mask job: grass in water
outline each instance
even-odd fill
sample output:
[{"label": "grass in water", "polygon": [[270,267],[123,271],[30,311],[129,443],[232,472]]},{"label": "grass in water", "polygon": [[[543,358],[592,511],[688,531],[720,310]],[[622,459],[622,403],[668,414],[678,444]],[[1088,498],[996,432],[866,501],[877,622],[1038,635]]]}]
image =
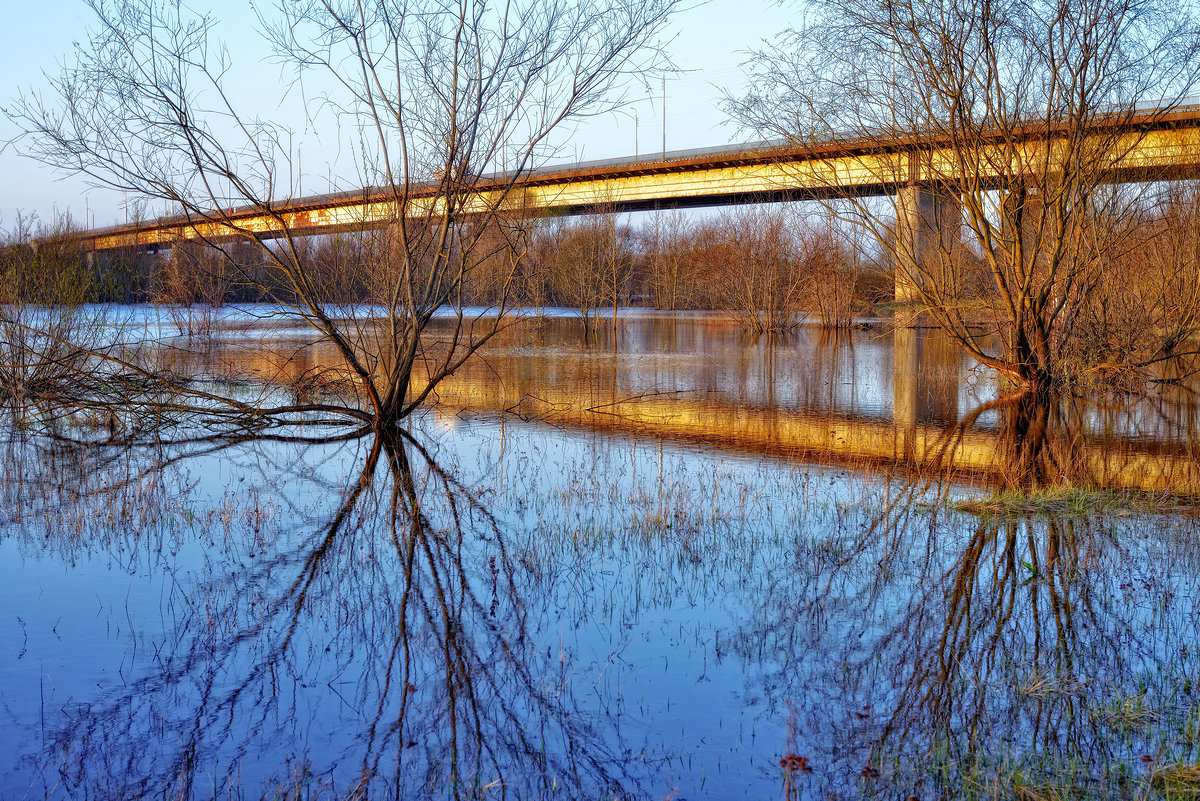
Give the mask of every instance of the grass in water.
[{"label": "grass in water", "polygon": [[1169,493],[1099,490],[1079,488],[1047,488],[1038,490],[999,492],[987,498],[962,499],[951,503],[955,510],[986,518],[1024,517],[1031,515],[1082,517],[1095,514],[1174,513],[1200,511],[1195,500]]},{"label": "grass in water", "polygon": [[1150,779],[1151,785],[1166,798],[1181,799],[1193,799],[1200,798],[1200,764],[1178,763],[1164,766],[1153,773]]}]

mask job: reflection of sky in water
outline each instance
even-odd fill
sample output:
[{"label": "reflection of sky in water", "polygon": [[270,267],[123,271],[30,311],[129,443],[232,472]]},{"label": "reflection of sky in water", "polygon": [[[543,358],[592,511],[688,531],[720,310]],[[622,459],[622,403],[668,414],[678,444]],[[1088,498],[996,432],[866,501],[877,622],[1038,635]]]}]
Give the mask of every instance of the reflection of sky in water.
[{"label": "reflection of sky in water", "polygon": [[[1196,536],[1194,521],[1167,517],[988,524],[904,502],[904,485],[854,473],[597,433],[572,433],[517,421],[473,421],[435,411],[415,420],[416,433],[442,470],[469,491],[456,496],[466,536],[457,546],[438,474],[413,470],[433,539],[455,555],[439,578],[474,665],[485,753],[482,782],[499,763],[514,796],[599,797],[611,781],[635,797],[777,797],[784,779],[778,761],[788,750],[806,756],[817,770],[802,779],[813,793],[859,791],[863,766],[876,764],[898,794],[933,795],[934,752],[958,769],[977,751],[1004,760],[1072,758],[1089,767],[1122,763],[1141,776],[1147,751],[1161,761],[1189,756],[1180,732],[1198,710],[1180,682],[1196,673],[1194,605],[1200,557],[1183,543]],[[16,755],[0,780],[4,796],[78,793],[72,765],[82,755],[97,798],[129,793],[119,774],[129,766],[151,795],[173,785],[180,740],[196,734],[198,782],[233,771],[248,795],[288,770],[287,759],[307,756],[317,779],[345,792],[372,752],[388,774],[402,755],[403,797],[422,796],[425,777],[436,777],[435,798],[454,794],[446,787],[439,613],[410,612],[413,702],[403,743],[385,734],[398,716],[400,675],[387,675],[405,569],[393,545],[388,480],[359,507],[360,526],[343,530],[305,598],[294,629],[277,621],[256,632],[276,601],[289,595],[319,532],[358,475],[370,441],[334,445],[246,444],[157,471],[126,455],[55,477],[47,496],[35,479],[47,461],[29,447],[9,450],[6,516],[0,532],[0,752]],[[1154,711],[1143,719],[1120,718],[1120,705],[1132,698]],[[238,702],[188,717],[203,701],[232,694]],[[61,779],[55,737],[65,735],[71,765]],[[100,484],[128,476],[135,482],[126,492],[104,494]],[[526,724],[524,751],[514,745],[510,715]],[[96,490],[95,503],[74,499],[72,489]],[[870,526],[888,504],[895,509],[887,525]],[[12,486],[21,463],[28,483]],[[425,605],[438,595],[423,583]]]}]

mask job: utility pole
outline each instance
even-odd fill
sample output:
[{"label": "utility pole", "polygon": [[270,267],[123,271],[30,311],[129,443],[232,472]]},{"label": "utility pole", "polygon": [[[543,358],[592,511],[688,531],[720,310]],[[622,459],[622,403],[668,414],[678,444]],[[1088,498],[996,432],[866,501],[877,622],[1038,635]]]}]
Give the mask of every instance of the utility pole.
[{"label": "utility pole", "polygon": [[635,160],[639,155],[639,118],[637,110],[634,110],[635,122]]},{"label": "utility pole", "polygon": [[662,112],[662,154],[665,159],[666,145],[666,105],[665,82],[665,75],[662,78],[662,98],[661,102]]}]

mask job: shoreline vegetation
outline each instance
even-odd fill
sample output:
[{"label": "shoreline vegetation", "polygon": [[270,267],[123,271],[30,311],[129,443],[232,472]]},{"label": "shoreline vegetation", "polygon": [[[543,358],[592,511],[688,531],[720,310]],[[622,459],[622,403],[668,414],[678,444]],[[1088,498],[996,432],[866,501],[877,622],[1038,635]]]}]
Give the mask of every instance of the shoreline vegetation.
[{"label": "shoreline vegetation", "polygon": [[[678,212],[658,212],[638,225],[622,223],[601,208],[591,218],[535,220],[529,224],[518,271],[498,262],[483,262],[462,278],[447,309],[471,307],[494,310],[549,307],[574,310],[589,325],[599,324],[618,308],[720,312],[754,333],[780,332],[805,324],[837,329],[851,327],[863,319],[893,317],[907,325],[946,328],[920,295],[897,299],[894,255],[848,238],[817,209],[796,203],[786,208],[752,207],[695,219]],[[0,233],[0,302],[68,305],[86,302],[217,308],[226,304],[275,303],[285,307],[301,300],[284,284],[268,277],[271,245],[239,245],[228,252],[189,240],[172,247],[86,253],[69,218],[58,219],[54,228],[20,216],[16,224]],[[1126,234],[1128,247],[1109,261],[1094,287],[1086,335],[1077,347],[1095,351],[1085,371],[1120,371],[1137,337],[1157,337],[1162,358],[1193,353],[1200,339],[1200,295],[1183,286],[1200,270],[1200,252],[1191,245],[1200,238],[1200,189],[1172,188],[1165,197],[1145,198],[1146,214]],[[316,269],[338,282],[322,289],[330,306],[374,305],[386,310],[365,275],[355,276],[355,264],[363,263],[372,234],[365,232],[310,237],[304,246]],[[960,310],[977,337],[1002,335],[1006,326],[992,315],[986,287],[978,287]],[[180,320],[181,334],[198,333],[197,323]]]},{"label": "shoreline vegetation", "polygon": [[1095,515],[1116,516],[1163,514],[1181,514],[1200,517],[1200,497],[1168,491],[1120,491],[1058,486],[1027,491],[997,490],[985,498],[948,500],[947,505],[951,509],[985,519],[997,520],[1026,518],[1032,516],[1050,516],[1066,518],[1087,518]]}]

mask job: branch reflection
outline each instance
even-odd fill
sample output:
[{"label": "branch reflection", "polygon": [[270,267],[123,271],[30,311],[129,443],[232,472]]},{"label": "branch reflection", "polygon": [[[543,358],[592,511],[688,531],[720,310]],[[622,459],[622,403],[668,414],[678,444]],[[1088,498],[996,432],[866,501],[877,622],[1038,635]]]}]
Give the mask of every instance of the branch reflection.
[{"label": "branch reflection", "polygon": [[[909,480],[895,496],[897,500],[860,532],[838,532],[797,556],[796,569],[818,589],[805,596],[788,595],[790,581],[772,584],[735,642],[750,676],[766,642],[775,648],[760,680],[776,714],[790,717],[781,762],[785,797],[855,794],[868,785],[918,797],[956,797],[971,787],[987,797],[1055,797],[1075,793],[1122,796],[1148,791],[1155,765],[1196,761],[1194,675],[1200,664],[1188,644],[1198,632],[1191,600],[1200,582],[1196,545],[1173,531],[1191,531],[1182,517],[1162,515],[1144,505],[1111,515],[1080,488],[1112,486],[1103,461],[1083,459],[1080,407],[1072,401],[1038,403],[1023,395],[978,409],[965,418],[967,428],[986,412],[998,412],[1005,494],[992,501],[960,502],[965,487],[937,480]],[[959,431],[949,430],[942,454],[953,452]],[[1046,486],[1078,489],[1017,493]]]},{"label": "branch reflection", "polygon": [[[525,566],[509,552],[503,530],[485,503],[416,441],[399,433],[362,439],[363,462],[325,522],[277,549],[268,541],[247,553],[242,541],[256,536],[243,530],[173,578],[162,605],[166,629],[139,671],[93,701],[68,703],[52,715],[45,754],[56,754],[54,772],[41,771],[44,793],[112,797],[322,792],[353,798],[475,797],[488,791],[524,798],[624,794],[632,789],[614,720],[583,710],[575,694],[570,654],[531,645],[523,593],[538,591]],[[263,754],[279,756],[276,774],[261,770]]]}]

